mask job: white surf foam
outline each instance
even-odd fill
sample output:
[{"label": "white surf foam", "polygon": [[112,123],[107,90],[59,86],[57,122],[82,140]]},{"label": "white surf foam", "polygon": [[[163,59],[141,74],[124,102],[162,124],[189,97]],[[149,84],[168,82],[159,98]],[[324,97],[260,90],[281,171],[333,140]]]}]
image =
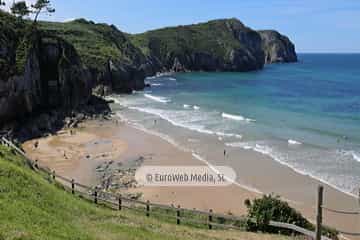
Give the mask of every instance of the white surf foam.
[{"label": "white surf foam", "polygon": [[211,135],[215,134],[213,131],[205,129],[205,127],[201,125],[198,124],[182,123],[171,118],[166,112],[166,111],[158,109],[150,108],[133,107],[129,107],[129,109],[131,109],[150,114],[155,115],[169,122],[173,125],[175,126],[184,128],[202,133],[210,134]]},{"label": "white surf foam", "polygon": [[[230,182],[231,182],[236,185],[249,191],[254,192],[259,194],[263,194],[262,192],[255,188],[247,185],[241,184],[235,181],[233,181],[225,176],[225,179]],[[219,173],[219,171],[210,163],[204,158],[202,157],[198,154],[194,152],[192,152],[192,156],[198,160],[202,162],[206,163],[207,166],[216,173]]]},{"label": "white surf foam", "polygon": [[[131,107],[128,108],[131,109],[150,114],[155,115],[166,121],[170,122],[171,124],[175,126],[180,127],[194,131],[210,135],[215,135],[219,137],[227,137],[231,138],[242,139],[242,135],[238,134],[231,133],[217,132],[207,129],[203,125],[197,124],[186,123],[175,120],[171,117],[169,115],[166,110],[163,110],[151,108]],[[187,112],[182,113],[186,116],[188,116]]]},{"label": "white surf foam", "polygon": [[151,95],[149,94],[144,94],[145,97],[157,102],[163,103],[167,103],[171,102],[170,100],[164,97]]},{"label": "white surf foam", "polygon": [[242,139],[243,137],[242,135],[238,134],[229,133],[219,132],[214,133],[218,136],[223,137],[233,137],[238,139]]},{"label": "white surf foam", "polygon": [[194,110],[200,110],[200,107],[195,105],[193,107]]},{"label": "white surf foam", "polygon": [[257,121],[256,120],[248,118],[246,118],[240,115],[234,115],[226,113],[222,113],[222,117],[228,119],[239,121],[253,122]]},{"label": "white surf foam", "polygon": [[282,154],[275,151],[274,150],[274,149],[267,145],[254,142],[233,142],[231,143],[225,143],[226,146],[233,147],[237,147],[242,148],[246,150],[250,150],[261,153],[261,154],[266,155],[270,157],[274,160],[283,165],[288,167],[294,171],[302,175],[310,177],[330,186],[337,190],[353,197],[355,196],[356,198],[356,195],[341,188],[334,184],[329,181],[323,179],[329,179],[326,177],[322,176],[318,176],[306,170],[300,169],[298,167],[294,166],[286,161],[282,155]]},{"label": "white surf foam", "polygon": [[288,141],[289,146],[290,145],[301,145],[302,143],[298,141],[290,139]]},{"label": "white surf foam", "polygon": [[171,77],[167,78],[172,81],[176,81],[176,78]]},{"label": "white surf foam", "polygon": [[162,86],[164,84],[158,83],[153,83],[149,84],[153,87],[154,85],[154,87],[158,86]]},{"label": "white surf foam", "polygon": [[355,160],[358,162],[360,162],[360,153],[354,152],[356,151],[348,150],[350,151],[344,150],[340,150],[342,151],[337,151],[339,152],[346,156],[350,156]]},{"label": "white surf foam", "polygon": [[183,107],[187,109],[191,107],[190,105],[186,104],[184,104]]},{"label": "white surf foam", "polygon": [[354,152],[353,151],[352,155],[355,160],[359,162],[360,162],[360,154],[358,154]]}]

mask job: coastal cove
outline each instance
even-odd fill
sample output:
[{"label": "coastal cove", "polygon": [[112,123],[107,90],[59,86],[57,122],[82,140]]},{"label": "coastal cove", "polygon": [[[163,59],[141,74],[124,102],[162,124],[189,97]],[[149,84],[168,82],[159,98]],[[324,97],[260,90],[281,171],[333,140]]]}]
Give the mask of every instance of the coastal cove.
[{"label": "coastal cove", "polygon": [[[315,220],[316,189],[319,184],[325,185],[325,205],[340,209],[357,210],[356,184],[351,192],[336,184],[349,178],[336,178],[338,182],[330,183],[319,175],[298,168],[299,165],[307,167],[307,157],[312,155],[304,155],[296,159],[277,159],[268,148],[262,147],[266,138],[268,144],[280,143],[280,150],[289,150],[288,157],[297,156],[303,152],[309,153],[315,149],[324,153],[326,149],[352,147],[357,146],[356,136],[351,131],[338,133],[337,137],[328,134],[317,136],[318,131],[302,135],[304,127],[299,131],[291,128],[295,122],[288,116],[296,114],[288,111],[285,123],[279,132],[275,127],[284,122],[277,119],[282,116],[268,111],[265,119],[256,113],[264,112],[264,108],[269,101],[253,102],[262,97],[251,97],[249,93],[255,93],[267,97],[275,97],[264,89],[260,92],[259,87],[266,88],[268,83],[274,87],[272,79],[278,81],[293,95],[295,90],[280,81],[288,81],[297,88],[302,88],[301,83],[306,84],[307,75],[303,72],[310,61],[312,65],[327,55],[300,55],[302,62],[295,64],[267,65],[262,72],[244,73],[191,73],[171,75],[163,75],[145,80],[153,87],[130,95],[113,95],[107,98],[113,102],[110,106],[114,115],[114,121],[91,122],[80,127],[74,136],[65,135],[65,139],[61,135],[51,137],[54,148],[60,155],[54,158],[60,161],[42,162],[64,175],[94,185],[100,184],[103,172],[98,172],[99,166],[106,166],[110,159],[115,167],[119,161],[125,166],[142,158],[140,165],[171,166],[225,165],[233,168],[237,174],[236,184],[226,187],[129,187],[128,192],[134,196],[140,195],[141,199],[164,204],[171,204],[204,210],[213,209],[222,213],[246,214],[244,200],[271,193],[278,194],[311,220]],[[356,217],[343,217],[326,212],[323,219],[326,224],[345,231],[358,231],[360,220]],[[225,93],[221,91],[220,85],[226,91],[235,88],[237,97],[245,94],[245,99],[235,99],[241,107],[240,111],[222,108],[221,101]],[[35,139],[24,145],[30,155],[42,161],[50,159],[54,151],[46,148],[46,139],[40,139],[39,149],[33,152],[32,147]],[[66,145],[76,142],[80,144],[77,148],[79,152],[74,163],[68,162],[62,155],[63,149],[70,155],[72,146]],[[357,160],[351,155],[345,154],[343,159],[339,160],[344,169],[348,160],[353,171],[346,173],[356,175]],[[312,162],[330,160],[321,169],[329,171],[333,163],[334,169],[341,170],[334,159],[323,158],[310,158]],[[219,84],[215,97],[208,92],[212,101],[206,101],[207,85]],[[316,71],[312,71],[311,76],[317,79],[322,88],[326,87],[330,78],[324,84]],[[347,70],[341,75],[339,70],[332,69],[338,73],[334,78],[341,76],[351,82],[352,77],[346,77]],[[285,97],[291,103],[287,106],[297,108],[296,101],[289,99],[290,94]],[[312,113],[311,120],[301,121],[316,126],[315,117]],[[341,96],[344,102],[335,101],[345,106],[350,102]],[[243,103],[258,105],[250,105],[248,113]],[[271,135],[265,124],[270,122]],[[309,113],[305,111],[300,115],[304,118]],[[315,143],[316,139],[322,139],[319,145]],[[316,166],[310,165],[308,169],[314,170]],[[301,82],[289,75],[298,76]],[[108,149],[110,143],[115,152]],[[296,166],[291,160],[300,162]],[[349,56],[341,56],[342,61]],[[339,126],[331,131],[339,131]],[[352,85],[355,91],[357,82]],[[304,94],[311,94],[307,89]],[[341,137],[346,134],[347,140]],[[302,106],[315,107],[307,104]],[[222,155],[225,148],[226,156]],[[257,81],[263,81],[260,86]],[[339,88],[334,88],[336,94]],[[65,145],[59,143],[65,140]],[[84,151],[81,146],[87,146]],[[106,149],[101,148],[102,143]],[[326,63],[325,68],[330,68]]]},{"label": "coastal cove", "polygon": [[[217,2],[178,4],[173,11],[171,2],[161,3],[151,2],[151,7],[131,1],[116,1],[98,8],[75,8],[80,3],[52,0],[12,1],[0,0],[0,165],[0,239],[128,239],[236,239],[265,240],[269,239],[360,240],[360,53],[296,53],[304,48],[304,38],[327,20],[339,35],[344,37],[338,17],[343,10],[360,10],[360,5],[351,3],[327,9],[331,13],[331,19],[324,18],[325,10],[314,3],[274,2],[276,9],[271,4],[234,1],[230,4]],[[326,38],[319,50],[331,45],[332,52],[343,47],[338,39],[324,33]],[[122,18],[135,17],[139,11],[143,15],[130,24],[141,25],[141,31],[128,30]],[[314,26],[298,16],[299,7],[308,14]],[[201,12],[216,5],[218,9],[205,15]],[[313,35],[307,42],[318,42]],[[74,8],[62,14],[64,7]],[[197,15],[187,19],[191,15],[190,7]],[[51,16],[56,11],[60,10],[60,16]],[[65,18],[69,13],[78,18]],[[236,13],[230,17],[232,5]],[[114,15],[116,5],[121,10]],[[166,9],[166,19],[160,15]],[[103,10],[108,16],[99,17]]]}]

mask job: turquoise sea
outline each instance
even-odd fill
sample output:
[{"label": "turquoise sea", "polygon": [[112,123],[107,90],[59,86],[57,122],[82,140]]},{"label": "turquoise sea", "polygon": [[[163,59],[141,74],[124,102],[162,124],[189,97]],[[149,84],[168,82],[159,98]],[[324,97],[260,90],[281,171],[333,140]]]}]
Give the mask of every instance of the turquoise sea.
[{"label": "turquoise sea", "polygon": [[[288,166],[298,172],[312,176],[350,194],[355,194],[360,186],[360,54],[299,54],[299,63],[266,65],[262,71],[243,73],[183,73],[170,76],[151,77],[145,80],[153,86],[130,96],[113,96],[122,106],[122,116],[144,128],[156,131],[181,145],[198,152],[206,151],[206,142],[201,149],[201,143],[194,144],[196,140],[202,141],[200,135],[215,137],[220,142],[217,146],[222,149],[250,149],[269,156],[275,161]],[[155,120],[167,122],[163,124],[181,129],[175,132],[154,126]]]}]

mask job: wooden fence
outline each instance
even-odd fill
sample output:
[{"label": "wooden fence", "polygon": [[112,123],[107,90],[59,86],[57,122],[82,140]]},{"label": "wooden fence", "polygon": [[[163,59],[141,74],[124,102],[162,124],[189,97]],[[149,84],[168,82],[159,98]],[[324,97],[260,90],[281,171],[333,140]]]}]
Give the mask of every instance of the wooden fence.
[{"label": "wooden fence", "polygon": [[[323,210],[337,214],[348,215],[359,215],[360,217],[360,210],[358,211],[340,210],[331,208],[325,205],[323,205],[323,186],[319,186],[318,190],[317,209],[317,214],[316,223],[317,221],[316,227],[316,236],[317,236],[321,235],[321,231],[320,229],[322,224],[323,216]],[[341,234],[347,235],[350,236],[360,236],[360,232],[349,232],[336,229]],[[359,192],[359,205],[360,203],[360,190]]]},{"label": "wooden fence", "polygon": [[[59,183],[67,190],[73,194],[77,194],[91,201],[95,204],[102,204],[115,210],[130,209],[130,210],[140,212],[148,217],[152,216],[154,217],[174,220],[178,225],[183,224],[189,224],[197,226],[207,227],[209,229],[217,228],[226,229],[244,230],[244,223],[247,221],[251,221],[255,222],[255,220],[244,217],[215,213],[211,209],[209,212],[192,209],[182,208],[179,206],[171,206],[133,199],[100,190],[95,187],[87,186],[76,181],[57,174],[56,172],[46,167],[40,166],[37,160],[33,161],[26,156],[25,152],[10,141],[1,136],[0,143],[15,150],[18,154],[22,155],[35,170],[39,170],[47,174],[52,181]],[[322,205],[322,187],[319,188],[318,212],[316,232],[311,231],[292,224],[273,221],[269,221],[269,226],[290,230],[304,235],[312,239],[321,240],[331,240],[325,236],[321,236],[322,213],[322,209],[329,209]],[[347,234],[349,233],[341,232]]]}]

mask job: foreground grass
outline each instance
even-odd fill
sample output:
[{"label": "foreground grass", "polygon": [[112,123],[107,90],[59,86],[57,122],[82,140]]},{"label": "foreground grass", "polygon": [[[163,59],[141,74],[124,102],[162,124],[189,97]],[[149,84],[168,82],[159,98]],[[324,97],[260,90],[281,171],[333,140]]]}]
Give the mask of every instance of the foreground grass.
[{"label": "foreground grass", "polygon": [[128,211],[115,211],[96,205],[74,196],[66,192],[58,186],[52,184],[46,176],[32,170],[21,157],[14,154],[7,148],[0,146],[0,239],[105,239],[109,240],[114,239],[266,239],[289,239],[281,236],[249,233],[236,231],[228,231],[197,229],[163,222],[154,218],[150,218]]}]

